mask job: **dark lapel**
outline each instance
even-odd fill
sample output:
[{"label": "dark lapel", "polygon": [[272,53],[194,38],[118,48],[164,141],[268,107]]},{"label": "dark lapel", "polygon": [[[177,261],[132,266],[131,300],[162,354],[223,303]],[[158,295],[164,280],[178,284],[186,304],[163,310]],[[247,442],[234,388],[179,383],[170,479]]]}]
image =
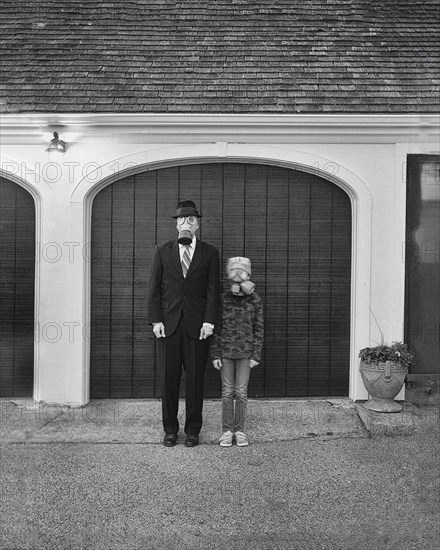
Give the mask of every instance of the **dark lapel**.
[{"label": "dark lapel", "polygon": [[172,243],[171,252],[171,254],[172,262],[174,266],[182,278],[183,278],[182,265],[181,266],[180,256],[180,252],[179,245],[177,239]]},{"label": "dark lapel", "polygon": [[203,258],[203,243],[199,240],[197,238],[196,247],[194,253],[187,275],[188,278],[194,270],[195,270],[202,260]]}]

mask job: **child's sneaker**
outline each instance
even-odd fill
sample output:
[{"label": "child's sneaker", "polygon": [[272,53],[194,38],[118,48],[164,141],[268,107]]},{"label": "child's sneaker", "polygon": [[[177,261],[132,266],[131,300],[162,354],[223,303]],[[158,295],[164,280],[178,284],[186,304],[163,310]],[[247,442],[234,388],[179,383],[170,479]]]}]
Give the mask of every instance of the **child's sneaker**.
[{"label": "child's sneaker", "polygon": [[233,435],[232,431],[226,431],[221,437],[219,441],[221,447],[228,447],[232,446],[233,439]]},{"label": "child's sneaker", "polygon": [[237,446],[245,446],[249,445],[249,441],[247,437],[243,432],[239,431],[235,432],[235,437]]}]

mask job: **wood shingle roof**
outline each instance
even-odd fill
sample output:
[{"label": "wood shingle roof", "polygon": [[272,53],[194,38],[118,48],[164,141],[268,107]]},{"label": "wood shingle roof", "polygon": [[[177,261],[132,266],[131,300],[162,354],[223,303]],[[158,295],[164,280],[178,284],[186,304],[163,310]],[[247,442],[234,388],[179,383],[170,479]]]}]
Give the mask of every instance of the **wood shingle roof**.
[{"label": "wood shingle roof", "polygon": [[438,0],[211,0],[122,0],[118,1],[52,0],[15,1],[3,0],[0,18],[1,73],[0,112],[233,113],[431,113],[438,111],[440,77],[439,68],[440,4]]}]

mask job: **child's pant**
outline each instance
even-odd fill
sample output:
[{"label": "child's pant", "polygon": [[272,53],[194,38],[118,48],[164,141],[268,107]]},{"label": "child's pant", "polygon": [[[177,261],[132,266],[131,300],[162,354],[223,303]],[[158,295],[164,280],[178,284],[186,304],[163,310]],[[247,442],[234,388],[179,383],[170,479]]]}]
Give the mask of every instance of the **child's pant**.
[{"label": "child's pant", "polygon": [[[247,390],[251,369],[249,365],[249,359],[224,359],[222,361],[221,375],[222,385],[222,426],[223,432],[230,431],[243,431],[247,410]],[[234,410],[234,395],[235,397],[235,413]]]}]

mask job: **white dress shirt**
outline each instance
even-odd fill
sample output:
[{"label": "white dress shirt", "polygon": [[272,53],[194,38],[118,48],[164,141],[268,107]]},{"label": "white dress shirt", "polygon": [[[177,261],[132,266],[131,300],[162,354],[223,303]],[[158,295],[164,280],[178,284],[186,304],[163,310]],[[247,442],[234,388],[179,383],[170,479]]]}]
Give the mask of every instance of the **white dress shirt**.
[{"label": "white dress shirt", "polygon": [[180,260],[182,262],[184,252],[186,247],[188,247],[188,251],[190,258],[191,262],[193,257],[196,246],[197,240],[195,235],[193,235],[193,237],[192,241],[190,245],[185,245],[179,244],[179,248]]},{"label": "white dress shirt", "polygon": [[[190,245],[183,245],[179,243],[179,247],[180,261],[182,262],[184,252],[186,247],[188,247],[188,251],[190,258],[191,262],[195,251],[197,240],[195,235],[193,235],[193,237],[192,241]],[[215,325],[208,323],[203,323],[204,328],[205,327],[209,327],[212,331]]]}]

